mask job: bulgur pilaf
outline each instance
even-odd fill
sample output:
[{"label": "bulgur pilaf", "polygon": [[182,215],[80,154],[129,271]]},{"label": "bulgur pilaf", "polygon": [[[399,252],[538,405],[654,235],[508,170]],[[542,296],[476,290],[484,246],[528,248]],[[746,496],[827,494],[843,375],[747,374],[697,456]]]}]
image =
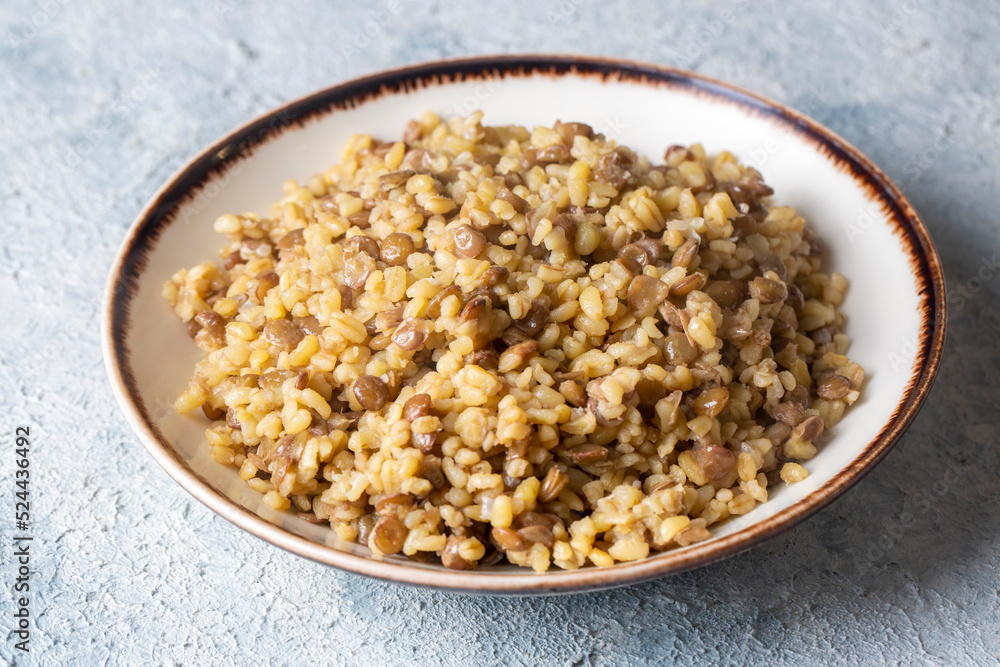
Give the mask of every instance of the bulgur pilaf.
[{"label": "bulgur pilaf", "polygon": [[396,553],[462,570],[506,560],[539,571],[609,565],[710,538],[710,526],[766,502],[770,486],[802,481],[823,435],[859,396],[864,370],[845,356],[844,275],[820,273],[822,244],[792,208],[768,204],[772,189],[727,151],[710,158],[700,145],[668,147],[660,165],[576,122],[551,127],[483,126],[481,112],[443,121],[430,112],[407,124],[402,141],[385,143],[357,134],[345,147],[339,164],[301,185],[290,180],[268,216],[224,214],[214,225],[229,241],[215,261],[176,272],[163,292],[205,356],[174,407],[185,413],[200,407],[213,423],[205,433],[215,461],[234,466],[267,505],[331,527],[341,539],[366,544],[376,557]]}]

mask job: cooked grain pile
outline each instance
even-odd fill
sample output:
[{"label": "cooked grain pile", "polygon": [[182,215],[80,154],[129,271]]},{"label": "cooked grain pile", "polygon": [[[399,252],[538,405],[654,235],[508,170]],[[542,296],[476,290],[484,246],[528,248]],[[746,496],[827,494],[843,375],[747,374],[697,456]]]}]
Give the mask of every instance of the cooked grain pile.
[{"label": "cooked grain pile", "polygon": [[444,122],[429,112],[407,126],[402,141],[383,143],[359,134],[346,145],[339,165],[301,185],[290,180],[269,215],[223,215],[214,227],[228,238],[221,267],[211,261],[173,275],[163,292],[205,355],[175,407],[183,413],[201,407],[212,423],[206,435],[214,460],[235,467],[272,509],[291,509],[307,520],[331,525],[341,539],[366,544],[376,556],[400,553],[460,570],[505,559],[538,571],[629,561],[710,538],[710,526],[765,502],[773,483],[802,481],[822,435],[858,397],[864,370],[848,359],[840,305],[848,283],[842,275],[820,273],[821,243],[792,208],[768,205],[771,189],[726,151],[710,159],[700,146],[671,146],[658,166],[577,122],[537,128],[482,126],[480,113]]}]

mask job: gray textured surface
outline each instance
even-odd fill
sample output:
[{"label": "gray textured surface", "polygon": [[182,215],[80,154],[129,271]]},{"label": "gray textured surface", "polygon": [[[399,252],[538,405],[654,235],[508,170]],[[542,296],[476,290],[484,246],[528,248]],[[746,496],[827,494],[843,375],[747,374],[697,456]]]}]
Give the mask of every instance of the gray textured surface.
[{"label": "gray textured surface", "polygon": [[[525,1],[451,9],[443,2],[398,1],[402,11],[365,44],[364,27],[390,4],[303,2],[267,13],[259,3],[222,0],[157,3],[37,1],[0,4],[0,366],[2,446],[9,453],[14,425],[30,424],[34,437],[35,625],[32,659],[40,664],[294,662],[346,664],[523,664],[608,665],[724,662],[994,662],[1000,654],[1000,507],[998,281],[978,281],[975,273],[1000,250],[997,138],[1000,127],[1000,13],[995,2],[816,0],[797,4],[793,15],[777,0],[745,2],[730,21],[718,18],[722,2],[544,3]],[[380,584],[316,565],[247,536],[194,501],[159,469],[128,430],[109,391],[101,361],[97,317],[105,273],[123,233],[142,204],[175,168],[220,133],[279,103],[345,78],[395,65],[453,55],[520,51],[586,52],[680,65],[745,86],[808,112],[861,148],[899,182],[926,220],[942,254],[953,304],[943,369],[926,407],[896,450],[853,491],[813,519],[761,548],[695,572],[614,592],[524,601],[447,595]],[[11,455],[1,455],[0,532],[5,563],[9,562]],[[10,568],[5,564],[0,603],[0,663],[17,658],[6,635],[11,613]]]}]

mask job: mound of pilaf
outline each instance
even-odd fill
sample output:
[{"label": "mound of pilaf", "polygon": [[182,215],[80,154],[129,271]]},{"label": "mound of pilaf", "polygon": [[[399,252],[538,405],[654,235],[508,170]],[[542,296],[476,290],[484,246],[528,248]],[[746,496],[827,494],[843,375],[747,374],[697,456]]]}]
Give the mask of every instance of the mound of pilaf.
[{"label": "mound of pilaf", "polygon": [[438,557],[447,568],[466,569],[502,560],[539,570],[609,565],[710,538],[710,526],[766,502],[771,484],[802,481],[821,436],[858,397],[864,370],[848,359],[840,305],[848,282],[841,274],[820,273],[822,245],[793,209],[767,204],[771,189],[726,151],[709,159],[700,145],[669,147],[658,166],[577,122],[537,128],[482,126],[480,113],[444,121],[428,112],[407,126],[402,141],[383,143],[363,134],[350,139],[339,164],[301,185],[291,180],[268,215],[223,215],[214,227],[228,238],[221,266],[210,261],[173,275],[163,292],[205,355],[175,407],[183,413],[201,407],[212,424],[206,433],[214,460],[235,467],[272,509],[289,509],[310,522],[329,523],[341,539],[366,544],[377,557],[398,553],[423,561]]}]

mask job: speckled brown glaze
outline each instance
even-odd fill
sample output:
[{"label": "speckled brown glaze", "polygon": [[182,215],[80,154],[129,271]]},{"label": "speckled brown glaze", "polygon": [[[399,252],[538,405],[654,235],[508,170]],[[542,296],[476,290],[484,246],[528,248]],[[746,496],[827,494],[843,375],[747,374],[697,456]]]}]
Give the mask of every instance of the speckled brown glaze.
[{"label": "speckled brown glaze", "polygon": [[[830,130],[784,106],[728,84],[688,72],[642,63],[585,57],[540,55],[484,57],[426,63],[356,79],[301,98],[244,125],[202,152],[169,180],[144,208],[125,239],[110,274],[105,297],[102,343],[110,378],[128,420],[154,459],[182,486],[219,515],[255,535],[293,553],[352,572],[395,582],[466,592],[507,595],[541,595],[611,588],[688,570],[745,551],[786,530],[827,505],[854,484],[889,451],[908,426],[927,395],[940,363],[945,334],[945,293],[942,267],[923,222],[896,186],[860,152]],[[136,385],[127,344],[130,310],[140,276],[163,228],[175,222],[180,205],[196,196],[206,184],[285,130],[339,109],[353,108],[380,97],[458,81],[568,75],[661,86],[731,104],[783,126],[812,143],[863,188],[870,200],[878,202],[906,251],[921,300],[922,321],[912,375],[897,408],[875,438],[862,448],[858,456],[816,491],[781,512],[736,533],[632,563],[542,574],[491,570],[457,572],[396,558],[381,561],[308,540],[269,522],[227,498],[189,468],[152,421]]]}]

